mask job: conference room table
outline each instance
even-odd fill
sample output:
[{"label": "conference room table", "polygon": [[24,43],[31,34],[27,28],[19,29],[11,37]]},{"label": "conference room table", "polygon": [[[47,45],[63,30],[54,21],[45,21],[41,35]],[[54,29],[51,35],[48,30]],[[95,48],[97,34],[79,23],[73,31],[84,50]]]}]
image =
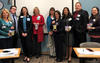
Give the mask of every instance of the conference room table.
[{"label": "conference room table", "polygon": [[11,59],[9,58],[13,59],[21,57],[20,56],[21,48],[11,48],[9,49],[0,49],[0,59]]},{"label": "conference room table", "polygon": [[73,48],[78,58],[80,58],[80,63],[85,63],[85,60],[83,59],[90,58],[100,58],[100,48],[83,48],[75,47]]}]

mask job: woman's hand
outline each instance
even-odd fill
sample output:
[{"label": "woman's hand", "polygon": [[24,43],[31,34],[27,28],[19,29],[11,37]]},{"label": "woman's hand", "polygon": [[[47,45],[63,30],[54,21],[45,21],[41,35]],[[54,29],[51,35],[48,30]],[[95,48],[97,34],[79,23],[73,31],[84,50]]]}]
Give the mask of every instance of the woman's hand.
[{"label": "woman's hand", "polygon": [[71,31],[72,27],[70,26],[66,26],[65,31],[67,32]]},{"label": "woman's hand", "polygon": [[14,26],[13,26],[9,29],[14,29]]},{"label": "woman's hand", "polygon": [[22,36],[25,37],[27,36],[27,33],[22,33]]},{"label": "woman's hand", "polygon": [[27,33],[24,33],[25,37],[27,36]]},{"label": "woman's hand", "polygon": [[39,25],[39,23],[35,23],[38,25]]},{"label": "woman's hand", "polygon": [[35,26],[36,24],[39,25],[39,23],[33,23]]},{"label": "woman's hand", "polygon": [[22,33],[22,36],[24,36],[24,33]]},{"label": "woman's hand", "polygon": [[55,24],[55,21],[52,21],[52,24]]},{"label": "woman's hand", "polygon": [[51,31],[50,30],[49,35],[52,35],[54,33]]},{"label": "woman's hand", "polygon": [[11,36],[11,33],[8,33],[8,36]]},{"label": "woman's hand", "polygon": [[95,27],[87,27],[88,31],[89,30],[95,29]]}]

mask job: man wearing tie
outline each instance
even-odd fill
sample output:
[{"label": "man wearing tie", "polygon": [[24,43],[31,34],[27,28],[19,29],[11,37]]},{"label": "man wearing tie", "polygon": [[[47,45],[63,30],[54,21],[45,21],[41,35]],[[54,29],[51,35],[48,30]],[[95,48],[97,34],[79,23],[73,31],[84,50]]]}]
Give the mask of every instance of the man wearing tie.
[{"label": "man wearing tie", "polygon": [[17,43],[18,39],[18,23],[17,19],[16,12],[17,7],[15,6],[11,6],[10,9],[10,14],[13,24],[15,33],[13,37],[12,36],[13,40],[13,46],[14,48],[18,47]]}]

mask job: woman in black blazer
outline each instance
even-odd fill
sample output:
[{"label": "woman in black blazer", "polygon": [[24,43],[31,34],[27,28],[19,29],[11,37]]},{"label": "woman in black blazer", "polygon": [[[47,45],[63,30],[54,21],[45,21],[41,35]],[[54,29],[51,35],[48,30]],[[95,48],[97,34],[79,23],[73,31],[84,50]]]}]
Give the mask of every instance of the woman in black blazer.
[{"label": "woman in black blazer", "polygon": [[65,47],[67,47],[66,55],[66,59],[69,58],[68,60],[70,63],[71,59],[72,47],[72,46],[74,38],[73,37],[73,20],[72,16],[68,7],[64,7],[62,14],[62,21],[64,22],[65,30],[66,34],[65,32]]},{"label": "woman in black blazer", "polygon": [[29,62],[30,60],[31,52],[32,44],[31,46],[32,42],[32,35],[31,37],[32,33],[32,19],[30,15],[28,13],[28,9],[26,7],[22,7],[21,11],[18,22],[19,33],[20,35],[22,45],[24,54],[25,55],[24,60],[25,61]]},{"label": "woman in black blazer", "polygon": [[53,22],[52,20],[52,23],[50,27],[50,30],[53,31],[53,36],[55,44],[56,56],[56,61],[58,62],[62,62],[63,60],[63,44],[65,39],[64,36],[65,30],[64,32],[64,27],[63,23],[61,19],[61,15],[59,11],[57,11],[59,10],[55,11],[55,18]]}]

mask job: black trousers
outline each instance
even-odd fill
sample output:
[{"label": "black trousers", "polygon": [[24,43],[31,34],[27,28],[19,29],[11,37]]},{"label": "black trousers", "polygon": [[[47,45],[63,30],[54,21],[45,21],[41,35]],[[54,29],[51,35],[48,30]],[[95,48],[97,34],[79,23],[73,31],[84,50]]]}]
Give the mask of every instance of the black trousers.
[{"label": "black trousers", "polygon": [[32,48],[32,42],[31,37],[21,37],[21,41],[23,50],[25,56],[30,57],[32,56],[32,50],[31,52]]},{"label": "black trousers", "polygon": [[13,48],[13,42],[11,37],[9,38],[4,38],[0,39],[0,49],[2,49]]},{"label": "black trousers", "polygon": [[[9,38],[4,38],[0,39],[0,49],[4,49],[13,48],[13,42],[11,37]],[[4,59],[0,60],[1,63],[14,63],[14,60],[12,59]]]},{"label": "black trousers", "polygon": [[91,38],[93,37],[90,38],[91,42],[96,42],[100,43],[100,38]]},{"label": "black trousers", "polygon": [[13,41],[13,47],[16,48],[18,47],[18,34],[17,33],[12,37]]},{"label": "black trousers", "polygon": [[52,36],[54,37],[55,47],[56,55],[57,59],[61,59],[62,60],[64,56],[64,53],[63,55],[64,51],[63,46],[64,41],[63,37],[64,38],[63,36],[57,35]]},{"label": "black trousers", "polygon": [[86,42],[86,32],[80,32],[74,31],[74,42],[73,46],[75,47],[79,47],[80,43],[85,42]]},{"label": "black trousers", "polygon": [[34,35],[33,37],[34,47],[34,54],[40,56],[41,54],[41,43],[37,43],[39,42],[37,40],[39,39],[37,39],[38,35]]}]

